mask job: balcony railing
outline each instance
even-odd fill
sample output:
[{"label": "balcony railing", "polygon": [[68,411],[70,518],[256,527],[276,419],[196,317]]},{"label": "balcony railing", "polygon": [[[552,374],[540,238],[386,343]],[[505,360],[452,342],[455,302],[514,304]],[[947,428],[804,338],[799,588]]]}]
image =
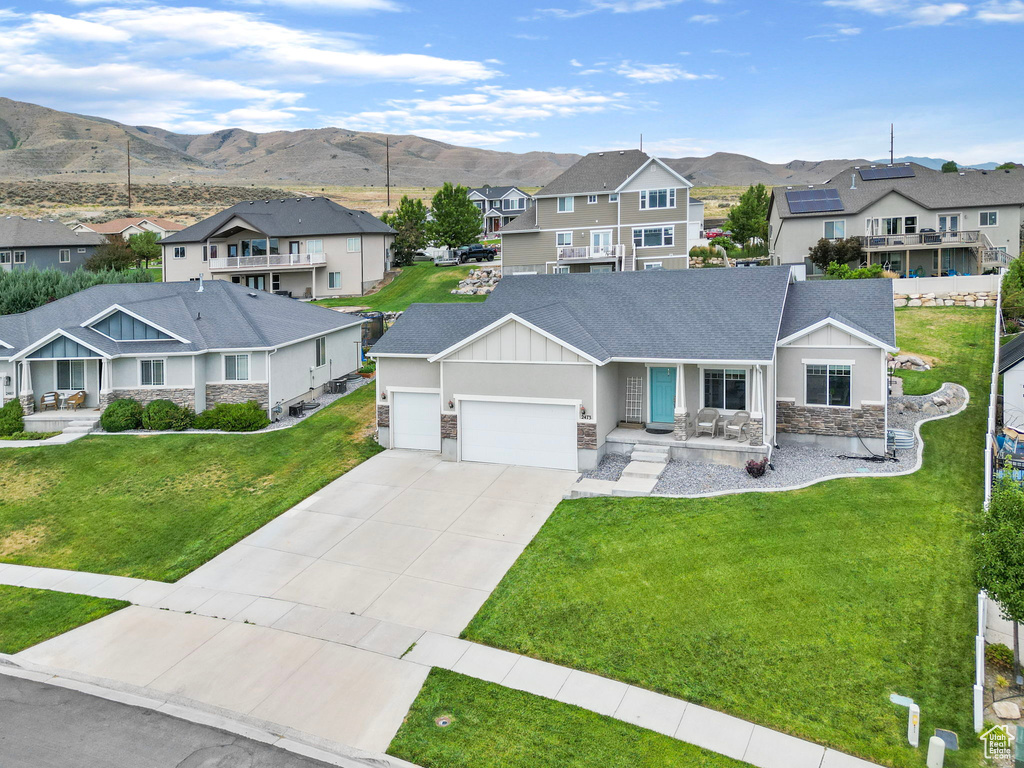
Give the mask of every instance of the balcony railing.
[{"label": "balcony railing", "polygon": [[863,247],[869,249],[897,250],[910,247],[939,247],[947,245],[977,245],[981,240],[980,231],[947,231],[945,232],[927,232],[897,235],[881,235],[863,236],[859,238]]},{"label": "balcony railing", "polygon": [[602,259],[600,260],[617,259],[623,257],[626,252],[626,247],[622,244],[604,246],[565,246],[557,248],[557,260],[562,261],[572,261]]},{"label": "balcony railing", "polygon": [[255,270],[301,268],[306,268],[326,264],[326,253],[285,253],[238,257],[223,257],[209,259],[210,271],[239,270]]}]

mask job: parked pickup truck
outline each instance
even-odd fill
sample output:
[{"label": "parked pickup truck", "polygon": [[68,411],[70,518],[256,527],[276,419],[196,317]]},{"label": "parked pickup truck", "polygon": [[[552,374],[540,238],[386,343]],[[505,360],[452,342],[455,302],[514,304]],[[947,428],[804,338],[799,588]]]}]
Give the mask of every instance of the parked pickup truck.
[{"label": "parked pickup truck", "polygon": [[472,245],[463,246],[457,250],[459,263],[466,263],[474,259],[478,262],[487,261],[493,261],[497,255],[497,249],[493,247],[477,243]]}]

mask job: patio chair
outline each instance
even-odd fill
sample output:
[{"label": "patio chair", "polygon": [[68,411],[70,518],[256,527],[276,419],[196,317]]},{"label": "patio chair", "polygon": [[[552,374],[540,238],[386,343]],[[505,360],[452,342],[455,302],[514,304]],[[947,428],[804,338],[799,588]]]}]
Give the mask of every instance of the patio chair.
[{"label": "patio chair", "polygon": [[718,410],[714,408],[702,408],[697,412],[695,435],[708,434],[712,437],[715,436],[720,418],[720,414]]},{"label": "patio chair", "polygon": [[738,411],[723,423],[723,436],[727,439],[735,439],[740,440],[750,423],[750,413],[746,411]]},{"label": "patio chair", "polygon": [[43,394],[40,398],[39,404],[41,413],[49,409],[58,410],[60,403],[60,395],[56,392],[49,392]]},{"label": "patio chair", "polygon": [[85,391],[78,391],[66,397],[64,401],[64,406],[76,411],[82,405],[84,405],[86,399],[86,395]]}]

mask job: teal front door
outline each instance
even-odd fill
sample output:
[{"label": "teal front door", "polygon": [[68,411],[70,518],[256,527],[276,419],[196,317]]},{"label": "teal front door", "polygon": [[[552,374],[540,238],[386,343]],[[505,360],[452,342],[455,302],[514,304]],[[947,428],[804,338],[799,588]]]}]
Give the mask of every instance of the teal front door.
[{"label": "teal front door", "polygon": [[676,381],[677,370],[673,367],[650,368],[650,393],[651,413],[650,422],[674,424]]}]

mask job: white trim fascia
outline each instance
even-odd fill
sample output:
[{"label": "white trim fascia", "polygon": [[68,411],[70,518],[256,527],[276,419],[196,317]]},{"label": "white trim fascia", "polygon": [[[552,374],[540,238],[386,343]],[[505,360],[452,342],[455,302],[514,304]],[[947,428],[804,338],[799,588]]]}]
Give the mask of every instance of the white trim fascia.
[{"label": "white trim fascia", "polygon": [[[441,389],[439,388],[410,387],[394,386],[386,386],[385,391],[389,393],[394,392],[437,394],[441,394]],[[390,401],[390,393],[389,395],[389,403]]]},{"label": "white trim fascia", "polygon": [[826,326],[832,326],[866,342],[870,345],[883,349],[893,354],[898,351],[896,347],[889,346],[880,340],[860,331],[832,318],[825,318],[777,342],[777,346],[787,346],[797,339],[802,338],[819,329]]},{"label": "white trim fascia", "polygon": [[361,320],[330,330],[317,332],[311,335],[306,336],[290,341],[279,344],[274,347],[264,348],[253,348],[254,350],[265,349],[265,351],[273,351],[324,336],[328,336],[333,333],[351,328],[355,326],[364,324],[369,322],[369,319],[361,319]]},{"label": "white trim fascia", "polygon": [[499,396],[479,395],[467,395],[453,394],[453,399],[457,404],[463,401],[498,402],[519,403],[542,404],[580,407],[584,402],[580,399],[535,398],[531,397]]},{"label": "white trim fascia", "polygon": [[476,359],[468,360],[451,358],[439,362],[454,364],[468,363],[477,364],[540,365],[583,366],[601,367],[586,361],[528,361],[506,360],[490,360]]},{"label": "white trim fascia", "polygon": [[771,360],[746,360],[684,359],[636,358],[614,357],[605,362],[630,363],[645,363],[656,367],[663,366],[685,364],[690,364],[707,367],[717,367],[730,366],[737,367],[759,365],[771,365]]},{"label": "white trim fascia", "polygon": [[653,162],[658,164],[665,170],[682,182],[682,186],[688,189],[693,188],[693,184],[657,157],[650,156],[647,162],[643,163],[640,167],[612,192],[621,194],[623,189]]},{"label": "white trim fascia", "polygon": [[527,321],[511,312],[481,329],[428,359],[429,362],[435,362],[448,356],[510,321],[517,322],[585,359],[595,365],[603,364],[592,356],[574,347],[550,333]]},{"label": "white trim fascia", "polygon": [[[108,360],[112,359],[112,356],[75,337],[69,333],[61,329],[56,329],[40,340],[25,348],[16,355],[11,356],[9,360],[21,360],[26,359],[28,355],[44,346],[59,336],[63,336],[70,339],[92,351],[97,353],[101,358]],[[72,359],[70,358],[58,358],[61,359]]]},{"label": "white trim fascia", "polygon": [[655,259],[659,260],[666,259],[682,259],[689,258],[687,254],[669,254],[671,255],[659,256],[636,256],[637,260],[648,260]]},{"label": "white trim fascia", "polygon": [[[176,340],[183,343],[191,343],[189,340],[157,324],[137,313],[127,309],[119,304],[115,303],[98,314],[80,324],[80,327],[92,329],[92,324],[111,315],[116,311],[120,311],[171,337]],[[160,341],[158,340],[140,340],[136,339],[128,340],[118,340],[114,339],[101,332],[95,331],[118,343],[138,341]]]},{"label": "white trim fascia", "polygon": [[15,348],[11,345],[0,339],[0,347],[2,347],[7,349],[11,349]]},{"label": "white trim fascia", "polygon": [[423,359],[428,359],[432,357],[432,353],[375,353],[371,350],[368,354],[367,352],[367,357],[378,358],[400,358]]}]

